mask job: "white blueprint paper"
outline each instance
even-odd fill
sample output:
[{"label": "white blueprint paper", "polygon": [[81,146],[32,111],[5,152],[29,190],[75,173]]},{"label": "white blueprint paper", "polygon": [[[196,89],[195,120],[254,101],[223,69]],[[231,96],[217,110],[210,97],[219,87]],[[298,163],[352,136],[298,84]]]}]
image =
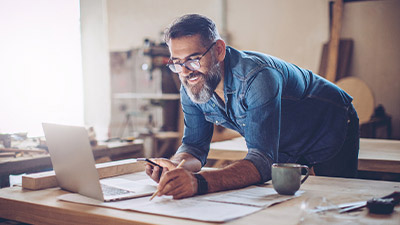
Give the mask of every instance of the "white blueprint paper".
[{"label": "white blueprint paper", "polygon": [[[93,199],[74,193],[63,195],[59,197],[60,200],[78,203],[107,207],[124,210],[131,210],[141,212],[203,221],[214,222],[224,222],[245,216],[277,203],[282,202],[300,196],[303,192],[299,191],[293,196],[278,195],[273,188],[269,187],[250,186],[242,189],[215,193],[178,200],[174,200],[169,196],[155,197],[152,201],[148,201],[150,197],[144,197],[113,202],[104,202]],[[137,181],[147,185],[152,185],[150,178],[146,179],[142,176],[138,179],[137,175],[142,174],[140,173],[135,176]],[[123,183],[123,179],[118,181]],[[126,177],[121,178],[126,179]]]},{"label": "white blueprint paper", "polygon": [[289,200],[296,197],[300,196],[304,191],[297,191],[295,195],[281,195],[276,192],[273,188],[265,187],[252,186],[234,191],[228,191],[230,192],[212,194],[205,196],[204,200],[225,203],[246,205],[250,206],[261,207],[265,208],[270,206],[274,204]]},{"label": "white blueprint paper", "polygon": [[126,210],[130,210],[148,213],[168,216],[196,220],[214,222],[223,222],[248,215],[261,209],[262,208],[243,205],[231,204],[198,200],[195,198],[189,198],[178,200],[174,200],[168,197],[157,197],[150,201],[149,200],[150,197],[146,197],[113,202],[103,202],[73,193],[71,194],[66,194],[59,197],[60,200],[78,203],[100,206]]}]

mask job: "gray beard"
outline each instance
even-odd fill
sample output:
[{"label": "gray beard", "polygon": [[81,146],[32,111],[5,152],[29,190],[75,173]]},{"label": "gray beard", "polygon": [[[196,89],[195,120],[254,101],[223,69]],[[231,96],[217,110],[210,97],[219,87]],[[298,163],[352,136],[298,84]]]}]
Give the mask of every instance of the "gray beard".
[{"label": "gray beard", "polygon": [[[220,67],[220,63],[218,63],[213,66],[212,67],[209,72],[205,75],[201,73],[197,72],[193,72],[193,75],[192,74],[185,78],[180,78],[183,85],[186,90],[187,93],[191,100],[195,103],[202,104],[208,102],[211,98],[222,77]],[[204,85],[203,83],[199,83],[194,85],[191,85],[186,81],[195,75],[194,74],[200,76],[204,81]]]}]

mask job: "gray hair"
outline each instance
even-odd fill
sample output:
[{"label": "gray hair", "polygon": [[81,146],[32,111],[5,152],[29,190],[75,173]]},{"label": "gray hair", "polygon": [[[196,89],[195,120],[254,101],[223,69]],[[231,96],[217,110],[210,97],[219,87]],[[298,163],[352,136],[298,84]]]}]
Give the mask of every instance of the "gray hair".
[{"label": "gray hair", "polygon": [[205,47],[206,46],[219,39],[221,39],[215,24],[212,20],[204,16],[197,14],[187,14],[176,19],[165,31],[164,41],[167,43],[172,39],[200,34],[202,43]]}]

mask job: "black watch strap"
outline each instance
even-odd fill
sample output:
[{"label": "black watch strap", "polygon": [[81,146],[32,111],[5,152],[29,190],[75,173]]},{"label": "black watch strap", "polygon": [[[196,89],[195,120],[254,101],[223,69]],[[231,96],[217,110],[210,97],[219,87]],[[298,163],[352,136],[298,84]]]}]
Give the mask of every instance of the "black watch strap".
[{"label": "black watch strap", "polygon": [[208,183],[204,177],[200,174],[196,173],[194,173],[195,178],[196,176],[198,186],[197,190],[197,194],[202,195],[202,194],[206,194],[208,191]]}]

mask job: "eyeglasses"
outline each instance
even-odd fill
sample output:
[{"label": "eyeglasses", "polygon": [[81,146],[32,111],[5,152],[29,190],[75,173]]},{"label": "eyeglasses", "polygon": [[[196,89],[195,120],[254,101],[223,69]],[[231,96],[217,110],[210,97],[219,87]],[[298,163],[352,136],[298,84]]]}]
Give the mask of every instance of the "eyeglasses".
[{"label": "eyeglasses", "polygon": [[200,69],[201,67],[200,61],[202,57],[206,55],[209,51],[216,43],[215,41],[199,58],[194,59],[190,59],[186,61],[183,63],[168,63],[167,66],[172,72],[177,73],[181,73],[183,70],[183,66],[187,68],[188,70],[192,71],[196,71]]}]

